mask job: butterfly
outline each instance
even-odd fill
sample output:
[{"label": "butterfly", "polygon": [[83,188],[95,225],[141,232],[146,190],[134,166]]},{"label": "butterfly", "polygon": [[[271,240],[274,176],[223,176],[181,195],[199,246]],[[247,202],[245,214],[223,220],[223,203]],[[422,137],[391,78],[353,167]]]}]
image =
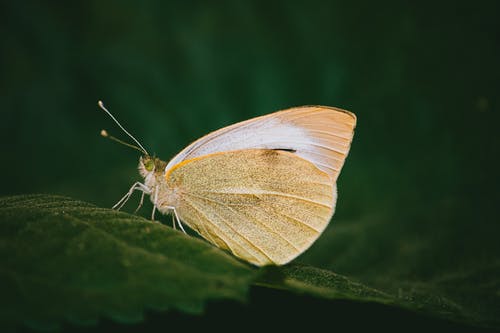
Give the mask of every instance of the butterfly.
[{"label": "butterfly", "polygon": [[134,136],[125,130],[100,101],[100,106],[137,145],[132,145],[110,136],[103,130],[101,134],[141,151],[138,168],[144,182],[135,182],[128,192],[113,208],[120,209],[136,190],[142,192],[141,200],[138,208],[142,205],[145,195],[149,195],[153,205],[152,220],[157,209],[162,214],[171,213],[180,229],[185,232],[184,224],[209,242],[256,266],[286,264],[308,249],[326,228],[334,212],[337,198],[337,179],[350,149],[356,123],[356,116],[352,113],[341,109],[324,106],[304,106],[291,108],[237,123],[210,133],[191,143],[168,162],[150,155]]}]

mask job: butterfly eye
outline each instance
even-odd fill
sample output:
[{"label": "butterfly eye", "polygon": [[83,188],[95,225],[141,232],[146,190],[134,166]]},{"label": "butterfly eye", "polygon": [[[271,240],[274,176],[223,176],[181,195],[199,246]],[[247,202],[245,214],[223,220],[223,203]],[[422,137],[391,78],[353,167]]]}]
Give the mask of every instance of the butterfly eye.
[{"label": "butterfly eye", "polygon": [[154,163],[153,160],[149,159],[148,159],[144,162],[144,166],[147,171],[153,171],[154,167]]}]

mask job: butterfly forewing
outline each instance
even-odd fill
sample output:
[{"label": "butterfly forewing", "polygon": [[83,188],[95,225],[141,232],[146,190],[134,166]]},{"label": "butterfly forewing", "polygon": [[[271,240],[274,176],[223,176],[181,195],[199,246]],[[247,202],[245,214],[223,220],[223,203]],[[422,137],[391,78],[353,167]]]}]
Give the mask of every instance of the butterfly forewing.
[{"label": "butterfly forewing", "polygon": [[355,115],[345,110],[322,106],[304,106],[289,109],[234,124],[211,133],[194,142],[184,149],[169,162],[166,168],[166,172],[182,161],[214,153],[245,149],[283,149],[293,151],[299,156],[311,162],[321,169],[329,174],[333,182],[335,182],[342,167],[350,147],[356,123]]}]

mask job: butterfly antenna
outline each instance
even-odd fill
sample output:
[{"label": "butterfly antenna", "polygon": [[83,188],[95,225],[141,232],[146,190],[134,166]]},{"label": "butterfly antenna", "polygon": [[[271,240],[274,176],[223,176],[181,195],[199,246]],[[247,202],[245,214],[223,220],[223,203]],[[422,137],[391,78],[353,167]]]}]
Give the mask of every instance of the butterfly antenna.
[{"label": "butterfly antenna", "polygon": [[116,142],[121,144],[139,151],[139,152],[144,153],[144,152],[142,149],[135,145],[133,145],[108,134],[108,133],[106,130],[102,129],[100,133],[101,135],[102,136]]},{"label": "butterfly antenna", "polygon": [[118,121],[105,107],[102,101],[98,101],[98,106],[109,115],[112,119],[129,137],[136,143],[138,147],[135,146],[127,143],[114,137],[108,135],[106,131],[104,130],[101,131],[101,135],[105,137],[108,137],[113,140],[120,143],[138,150],[147,155],[150,155],[147,151],[134,136],[129,133]]}]

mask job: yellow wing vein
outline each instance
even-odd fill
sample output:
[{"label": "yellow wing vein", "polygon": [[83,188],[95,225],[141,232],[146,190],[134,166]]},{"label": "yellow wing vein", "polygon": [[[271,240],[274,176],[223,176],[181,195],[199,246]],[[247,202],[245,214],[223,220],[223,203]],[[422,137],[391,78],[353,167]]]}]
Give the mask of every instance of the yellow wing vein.
[{"label": "yellow wing vein", "polygon": [[[320,219],[323,218],[321,215],[311,213],[309,210],[304,209],[300,208],[301,211],[306,214],[312,217],[315,217]],[[291,208],[290,207],[290,206],[296,208],[294,209],[298,209],[298,206],[288,205],[284,203],[277,202],[273,202],[273,205],[278,205],[287,209]],[[329,209],[331,210],[332,208],[330,207]]]},{"label": "yellow wing vein", "polygon": [[[206,228],[205,224],[201,223],[196,225],[200,225],[201,227],[204,231],[208,240],[214,244],[218,244],[216,243]],[[207,221],[210,223],[207,216],[205,215],[195,207],[189,202],[185,202],[189,205],[196,211]],[[230,249],[232,248],[229,245],[229,244],[219,237],[226,246]]]},{"label": "yellow wing vein", "polygon": [[[301,201],[307,202],[308,203],[326,208],[331,209],[330,205],[329,205],[319,202],[303,197],[284,193],[273,191],[259,191],[237,192],[232,192],[212,191],[202,191],[202,193],[222,194],[245,195],[258,195],[256,196],[263,195],[277,196],[295,199]],[[191,193],[188,195],[192,195]]]},{"label": "yellow wing vein", "polygon": [[[277,212],[279,214],[292,219],[299,222],[309,228],[317,232],[321,232],[309,224],[308,224],[303,221],[294,218],[288,215],[284,214],[277,210],[273,208],[273,211]],[[284,203],[278,202],[273,202],[273,205],[278,205],[287,209],[291,207],[295,209],[299,209],[300,208],[298,206],[292,205],[288,205]],[[323,216],[315,214],[308,210],[302,209],[300,209],[302,212],[310,216],[310,217],[314,217],[319,219],[323,219]],[[231,206],[247,206],[249,205],[239,204],[231,204]],[[213,193],[220,193],[218,192],[210,192]],[[267,204],[265,207],[269,207]],[[331,206],[327,208],[331,209]],[[242,195],[244,194],[240,194],[238,195]],[[249,194],[247,195],[251,195],[253,194]]]},{"label": "yellow wing vein", "polygon": [[[323,219],[323,216],[316,214],[306,209],[299,208],[298,206],[288,205],[282,202],[273,202],[273,205],[278,206],[285,207],[283,208],[290,209],[290,207],[293,207],[295,209],[300,209],[302,212],[311,217],[314,217],[319,219]],[[329,209],[331,210],[332,208],[330,207]]]},{"label": "yellow wing vein", "polygon": [[263,223],[257,219],[237,211],[236,211],[232,208],[226,204],[220,203],[218,203],[226,207],[237,215],[238,215],[249,220],[253,220],[256,223],[260,225],[271,233],[275,235],[283,240],[296,250],[300,254],[301,250],[295,246],[295,245],[283,236],[277,232],[271,229]]},{"label": "yellow wing vein", "polygon": [[[198,214],[214,228],[218,230],[221,234],[223,234],[227,237],[217,226],[213,224],[205,214],[194,205],[190,202],[186,200],[183,202],[193,208]],[[218,244],[212,238],[209,234],[205,226],[203,224],[203,228],[208,237],[213,244]],[[233,251],[232,247],[225,241],[223,239],[219,237],[223,243],[227,246],[227,248]]]},{"label": "yellow wing vein", "polygon": [[[264,255],[267,259],[268,258],[272,263],[273,261],[266,252],[262,249],[254,245],[249,239],[232,227],[231,226],[225,219],[218,214],[214,212],[226,226],[237,234],[243,239],[253,248]],[[204,216],[207,221],[213,226],[220,231],[220,228],[217,228],[215,224],[204,214],[197,208],[193,206],[195,205],[190,204],[191,206],[192,207],[196,209],[200,214]],[[186,192],[186,196],[189,196],[204,200],[217,202],[213,200],[199,196],[198,196],[191,194],[187,194]],[[222,231],[221,234],[225,234]]]},{"label": "yellow wing vein", "polygon": [[[197,212],[215,229],[222,235],[227,238],[231,238],[226,234],[216,225],[198,208],[190,202],[189,203],[186,199],[184,202],[190,206]],[[238,253],[238,251],[236,251],[234,247],[230,246],[229,243],[220,237],[218,237],[227,247],[230,251],[234,253]],[[240,246],[240,248],[244,250],[248,256],[253,258],[258,263],[259,259],[246,250],[245,251],[244,247]],[[256,250],[261,253],[267,258],[270,260],[268,256],[264,253],[263,253],[261,249],[257,248],[250,243],[250,246]],[[249,242],[246,238],[242,237],[244,241]],[[220,217],[217,213],[216,215]],[[216,244],[218,243],[214,243],[212,244]],[[226,224],[227,226],[227,223],[223,223]]]},{"label": "yellow wing vein", "polygon": [[[237,211],[230,207],[232,205],[229,205],[223,202],[221,202],[217,200],[204,197],[191,194],[187,194],[187,195],[197,197],[197,198],[213,202],[227,208],[227,209],[240,216],[247,219],[248,221],[250,217]],[[287,239],[280,234],[275,231],[274,231],[267,226],[256,219],[251,219],[255,221],[265,229],[266,229],[271,233],[277,236],[286,242],[291,246],[298,252],[302,252],[296,246]],[[243,237],[239,232],[237,232],[239,235]]]},{"label": "yellow wing vein", "polygon": [[[271,206],[265,206],[271,208],[272,212],[273,212],[276,214],[283,216],[288,219],[298,222],[299,224],[304,226],[314,231],[315,232],[320,233],[321,231],[317,229],[305,222],[296,218],[283,213],[280,211]],[[265,210],[269,211],[269,209],[267,209]]]}]

